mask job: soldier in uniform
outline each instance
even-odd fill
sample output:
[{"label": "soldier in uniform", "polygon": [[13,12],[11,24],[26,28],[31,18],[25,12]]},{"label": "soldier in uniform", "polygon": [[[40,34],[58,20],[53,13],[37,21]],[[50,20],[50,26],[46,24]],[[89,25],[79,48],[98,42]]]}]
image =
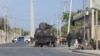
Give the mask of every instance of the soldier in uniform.
[{"label": "soldier in uniform", "polygon": [[68,33],[67,38],[68,46],[70,50],[71,42],[72,38],[71,33]]}]

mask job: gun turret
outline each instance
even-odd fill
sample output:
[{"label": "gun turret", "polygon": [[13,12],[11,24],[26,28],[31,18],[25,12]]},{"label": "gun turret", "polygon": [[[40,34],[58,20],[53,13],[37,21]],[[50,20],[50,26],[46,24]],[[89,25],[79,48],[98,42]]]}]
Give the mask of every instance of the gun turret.
[{"label": "gun turret", "polygon": [[46,23],[43,22],[39,24],[39,29],[51,29],[53,25],[50,25]]}]

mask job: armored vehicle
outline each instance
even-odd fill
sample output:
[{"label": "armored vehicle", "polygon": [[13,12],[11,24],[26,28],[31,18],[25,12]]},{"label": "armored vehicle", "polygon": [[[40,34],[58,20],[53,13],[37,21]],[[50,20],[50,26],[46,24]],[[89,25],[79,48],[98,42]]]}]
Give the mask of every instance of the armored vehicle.
[{"label": "armored vehicle", "polygon": [[35,32],[34,36],[35,46],[38,46],[43,47],[44,45],[56,47],[56,38],[53,32],[52,31],[52,25],[50,25],[46,23],[40,23],[39,26],[40,27],[36,29]]}]

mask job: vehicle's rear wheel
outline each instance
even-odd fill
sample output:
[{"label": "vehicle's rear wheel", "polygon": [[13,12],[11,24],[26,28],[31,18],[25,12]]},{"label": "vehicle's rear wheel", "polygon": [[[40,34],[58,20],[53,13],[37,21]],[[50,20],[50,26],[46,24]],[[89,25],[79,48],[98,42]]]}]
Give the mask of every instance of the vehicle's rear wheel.
[{"label": "vehicle's rear wheel", "polygon": [[40,47],[43,47],[43,44],[41,44]]},{"label": "vehicle's rear wheel", "polygon": [[51,47],[51,43],[49,42],[45,44],[49,47]]}]

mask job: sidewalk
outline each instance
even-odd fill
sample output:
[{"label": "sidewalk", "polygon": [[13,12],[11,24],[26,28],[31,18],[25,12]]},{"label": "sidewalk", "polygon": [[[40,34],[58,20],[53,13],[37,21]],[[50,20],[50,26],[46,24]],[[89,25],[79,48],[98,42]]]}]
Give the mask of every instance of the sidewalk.
[{"label": "sidewalk", "polygon": [[100,50],[72,50],[72,52],[84,53],[89,54],[100,56]]}]

